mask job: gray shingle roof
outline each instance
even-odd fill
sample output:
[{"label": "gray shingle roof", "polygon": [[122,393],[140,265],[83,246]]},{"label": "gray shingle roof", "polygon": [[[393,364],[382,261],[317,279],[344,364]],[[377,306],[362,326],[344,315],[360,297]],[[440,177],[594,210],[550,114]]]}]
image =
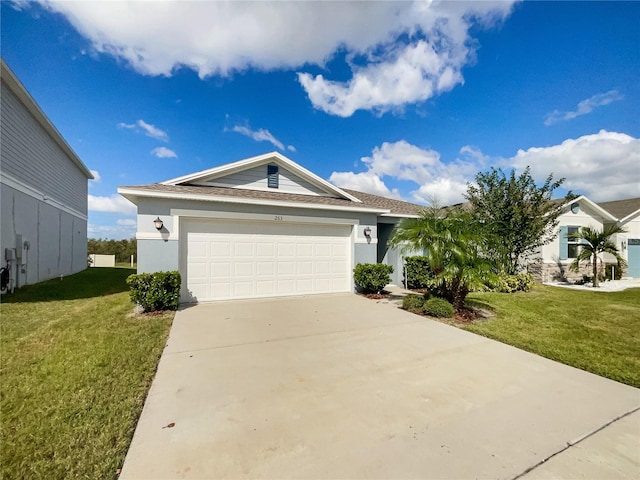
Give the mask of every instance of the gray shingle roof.
[{"label": "gray shingle roof", "polygon": [[357,203],[347,199],[331,197],[305,195],[272,191],[253,190],[211,186],[179,185],[148,184],[142,185],[120,187],[124,189],[133,189],[152,193],[193,195],[217,197],[216,196],[288,202],[295,203],[303,203],[316,205],[320,208],[325,205],[332,206],[389,210],[392,214],[405,215],[417,214],[423,206],[351,190],[342,189],[346,192],[362,201],[362,203]]},{"label": "gray shingle roof", "polygon": [[615,217],[619,219],[624,218],[630,214],[640,209],[640,197],[636,197],[638,198],[633,198],[615,201],[606,202],[598,203],[599,206],[608,212]]}]

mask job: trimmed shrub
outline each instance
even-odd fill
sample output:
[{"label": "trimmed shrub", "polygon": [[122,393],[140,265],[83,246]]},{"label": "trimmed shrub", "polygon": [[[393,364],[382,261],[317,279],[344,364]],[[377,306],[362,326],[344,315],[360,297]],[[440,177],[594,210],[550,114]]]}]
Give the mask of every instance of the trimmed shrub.
[{"label": "trimmed shrub", "polygon": [[354,269],[354,281],[359,288],[364,293],[379,293],[385,286],[391,282],[390,274],[393,272],[393,266],[382,264],[358,264]]},{"label": "trimmed shrub", "polygon": [[428,258],[424,256],[411,256],[405,257],[404,272],[404,277],[407,288],[413,289],[426,288],[429,286],[429,281],[433,278],[433,274],[428,262]]},{"label": "trimmed shrub", "polygon": [[529,274],[521,274],[513,275],[501,274],[496,276],[486,283],[488,290],[503,293],[512,293],[520,291],[525,292],[531,290],[531,289],[535,283],[533,276]]},{"label": "trimmed shrub", "polygon": [[425,298],[422,295],[410,294],[404,297],[402,301],[402,308],[410,312],[415,313],[423,313],[423,307],[425,302]]},{"label": "trimmed shrub", "polygon": [[424,302],[423,311],[426,315],[433,317],[440,318],[450,318],[454,316],[455,310],[452,304],[446,300],[442,298],[436,298],[434,297]]},{"label": "trimmed shrub", "polygon": [[177,310],[179,303],[181,277],[179,271],[170,271],[168,272],[161,272],[137,274],[130,275],[127,279],[127,283],[130,289],[130,297],[133,302],[141,306],[145,312],[159,311],[164,310]]}]

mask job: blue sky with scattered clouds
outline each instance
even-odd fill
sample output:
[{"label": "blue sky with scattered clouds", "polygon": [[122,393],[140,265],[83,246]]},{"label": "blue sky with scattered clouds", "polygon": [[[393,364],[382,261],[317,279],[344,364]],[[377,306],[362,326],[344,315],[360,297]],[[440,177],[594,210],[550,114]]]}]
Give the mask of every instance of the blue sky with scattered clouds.
[{"label": "blue sky with scattered clouds", "polygon": [[135,235],[135,208],[115,192],[118,186],[152,183],[276,150],[338,186],[421,203],[436,199],[445,204],[458,203],[475,174],[493,166],[521,171],[528,165],[541,183],[549,173],[566,178],[566,187],[600,201],[640,196],[640,2],[153,2],[5,2],[1,3],[2,56],[96,178],[89,186],[89,237],[126,238]]}]

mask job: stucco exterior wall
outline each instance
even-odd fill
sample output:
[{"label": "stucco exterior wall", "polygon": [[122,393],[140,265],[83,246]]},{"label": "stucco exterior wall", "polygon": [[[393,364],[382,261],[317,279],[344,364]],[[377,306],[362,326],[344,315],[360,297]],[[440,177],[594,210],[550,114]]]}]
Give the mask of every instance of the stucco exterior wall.
[{"label": "stucco exterior wall", "polygon": [[[137,268],[139,273],[180,269],[180,254],[179,247],[181,218],[201,218],[240,219],[266,221],[273,220],[277,216],[282,222],[302,223],[325,222],[345,223],[354,225],[352,261],[352,268],[359,263],[377,263],[377,228],[376,215],[372,213],[336,211],[255,205],[249,205],[166,199],[139,198],[137,222],[138,256]],[[163,219],[163,229],[159,232],[154,225],[156,217]],[[363,232],[366,227],[371,229],[370,239],[366,237]]]},{"label": "stucco exterior wall", "polygon": [[[87,221],[1,183],[0,191],[2,215],[0,240],[2,248],[0,252],[4,264],[5,248],[15,248],[19,250],[18,255],[22,254],[22,260],[12,262],[12,276],[15,280],[15,287],[31,284],[49,279],[79,272],[87,267]],[[17,235],[21,235],[21,244],[17,246]]]}]

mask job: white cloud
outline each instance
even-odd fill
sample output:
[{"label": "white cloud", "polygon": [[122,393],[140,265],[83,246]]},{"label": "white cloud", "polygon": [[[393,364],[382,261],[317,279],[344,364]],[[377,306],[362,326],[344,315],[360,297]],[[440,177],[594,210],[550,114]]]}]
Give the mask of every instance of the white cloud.
[{"label": "white cloud", "polygon": [[423,149],[403,140],[393,143],[384,142],[380,147],[374,147],[371,157],[364,157],[360,159],[368,170],[362,173],[344,172],[333,172],[328,180],[340,187],[349,188],[392,198],[401,198],[397,189],[390,190],[384,182],[384,178],[409,181],[417,185],[417,189],[410,192],[411,201],[428,204],[434,201],[444,204],[451,204],[463,201],[463,194],[466,190],[466,185],[488,160],[477,148],[466,146],[461,149],[461,156],[454,163],[443,163],[438,152],[431,149]]},{"label": "white cloud", "polygon": [[401,197],[397,189],[391,190],[387,187],[378,175],[370,171],[362,173],[346,172],[333,172],[328,181],[341,188],[345,188],[390,198],[400,199]]},{"label": "white cloud", "polygon": [[261,70],[290,69],[314,65],[323,66],[339,53],[345,53],[353,78],[342,82],[300,72],[298,78],[315,107],[335,115],[348,116],[360,109],[382,112],[425,100],[446,91],[463,82],[462,68],[473,60],[475,44],[469,33],[472,26],[490,28],[509,15],[513,1],[489,2],[123,2],[51,2],[40,0],[44,7],[64,15],[79,32],[91,41],[94,51],[114,56],[125,61],[141,74],[169,76],[180,67],[192,68],[202,78],[213,75],[224,76],[251,68]]},{"label": "white cloud", "polygon": [[[235,125],[231,130],[232,131],[246,136],[258,142],[265,141],[269,142],[277,148],[281,150],[285,150],[284,144],[272,135],[268,130],[264,129],[253,130],[246,126]],[[292,146],[287,147],[290,149]]]},{"label": "white cloud", "polygon": [[594,201],[614,200],[640,196],[640,139],[625,134],[602,130],[596,134],[582,136],[576,139],[568,139],[558,145],[547,147],[533,147],[526,150],[519,150],[515,156],[508,160],[511,165],[520,171],[530,165],[532,175],[539,181],[543,181],[549,173],[553,172],[555,178],[565,177],[566,181],[563,186],[577,193],[585,194]]},{"label": "white cloud", "polygon": [[137,209],[135,205],[117,193],[110,196],[96,196],[89,194],[88,197],[88,211],[118,213],[126,215],[133,215],[137,213]]},{"label": "white cloud", "polygon": [[582,115],[588,114],[596,108],[600,106],[604,106],[616,101],[622,100],[623,96],[616,90],[610,90],[608,92],[594,95],[587,99],[580,101],[575,111],[568,111],[564,112],[555,110],[547,115],[544,122],[546,126],[563,121],[570,120]]},{"label": "white cloud", "polygon": [[169,140],[168,134],[164,131],[158,128],[153,125],[148,123],[141,119],[134,123],[135,124],[118,123],[118,127],[121,128],[129,129],[143,133],[147,136],[161,141],[168,142]]},{"label": "white cloud", "polygon": [[296,152],[298,150],[292,145],[288,145],[287,148],[287,150],[292,152]]},{"label": "white cloud", "polygon": [[153,149],[150,153],[155,156],[159,158],[177,158],[177,154],[172,150],[163,146],[161,147],[157,147]]},{"label": "white cloud", "polygon": [[129,239],[135,237],[136,230],[135,226],[129,225],[98,225],[89,223],[87,226],[87,234],[89,238],[103,238],[120,240],[121,239]]},{"label": "white cloud", "polygon": [[116,219],[116,224],[120,226],[133,226],[137,225],[137,224],[136,220],[132,219],[118,219],[117,221]]},{"label": "white cloud", "polygon": [[93,183],[98,183],[101,181],[101,177],[98,171],[91,169],[90,172],[94,178],[88,182],[90,186]]},{"label": "white cloud", "polygon": [[623,133],[610,132],[603,130],[599,133],[566,140],[558,145],[520,150],[510,158],[491,157],[484,154],[476,146],[463,146],[455,160],[448,163],[442,161],[438,152],[418,147],[403,140],[393,143],[385,143],[373,149],[372,155],[360,159],[366,168],[366,172],[333,172],[328,180],[338,186],[392,198],[400,198],[400,192],[387,186],[384,180],[402,180],[411,182],[418,187],[408,193],[411,201],[428,204],[435,200],[439,203],[449,205],[463,202],[468,183],[473,183],[478,172],[485,171],[491,166],[503,168],[505,172],[515,169],[518,175],[529,165],[533,178],[541,185],[552,172],[555,179],[567,178],[562,187],[584,195],[596,201],[614,200],[640,196],[640,140]]}]

